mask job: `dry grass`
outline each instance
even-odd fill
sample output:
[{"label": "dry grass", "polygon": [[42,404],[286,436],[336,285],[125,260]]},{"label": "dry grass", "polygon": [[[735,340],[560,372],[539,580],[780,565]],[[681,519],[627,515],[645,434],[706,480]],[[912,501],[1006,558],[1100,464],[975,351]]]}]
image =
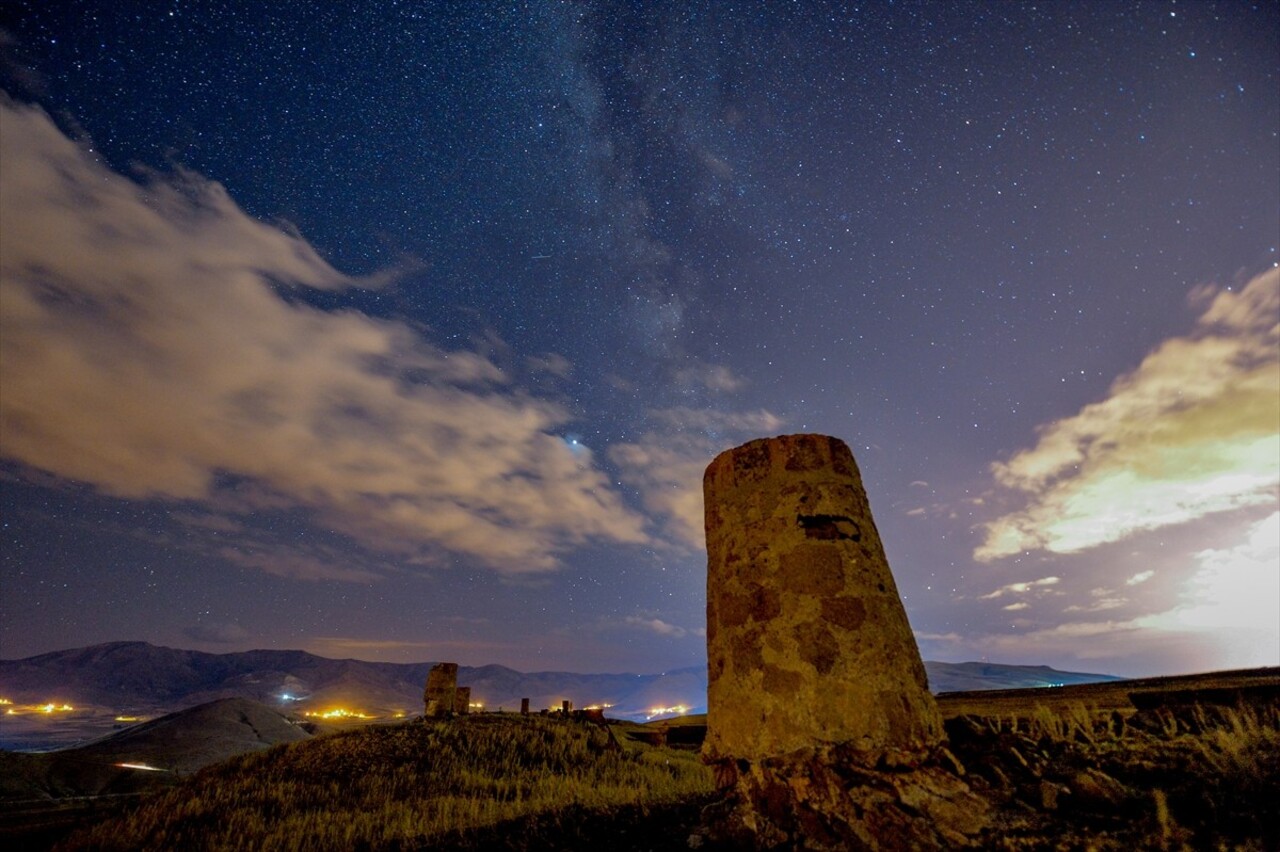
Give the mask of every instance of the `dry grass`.
[{"label": "dry grass", "polygon": [[[74,836],[66,849],[364,849],[546,849],[607,847],[612,850],[679,849],[698,818],[697,806],[713,794],[713,781],[695,752],[647,746],[621,735],[616,746],[601,728],[557,719],[483,716],[446,722],[364,728],[235,759],[141,805],[131,814]],[[952,748],[967,769],[970,785],[993,803],[998,818],[981,845],[996,850],[1280,849],[1280,703],[1270,700],[1228,706],[1176,704],[1140,711],[1084,701],[1044,703],[1033,697],[1020,708],[1007,706],[999,715],[956,716],[947,722]]]},{"label": "dry grass", "polygon": [[470,833],[508,821],[535,818],[552,833],[560,814],[658,807],[702,796],[711,791],[712,778],[695,754],[628,743],[615,750],[605,732],[597,727],[541,718],[473,717],[450,721],[373,727],[337,734],[235,759],[200,773],[189,782],[142,805],[130,815],[74,835],[63,848],[106,850],[394,849],[426,847],[446,837],[464,846]]},{"label": "dry grass", "polygon": [[1000,818],[989,838],[991,848],[1013,850],[1066,849],[1119,850],[1141,849],[1280,849],[1280,819],[1272,803],[1280,799],[1280,707],[1273,703],[1177,706],[1128,714],[1079,703],[1029,706],[1023,712],[991,717],[959,717],[948,722],[952,745],[966,765],[977,788],[996,803]]}]

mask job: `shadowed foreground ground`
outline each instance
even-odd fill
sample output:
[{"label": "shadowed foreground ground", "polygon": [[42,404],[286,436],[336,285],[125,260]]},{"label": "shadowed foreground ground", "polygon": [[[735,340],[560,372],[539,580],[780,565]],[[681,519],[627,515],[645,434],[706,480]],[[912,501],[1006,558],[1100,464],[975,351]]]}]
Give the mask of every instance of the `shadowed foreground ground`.
[{"label": "shadowed foreground ground", "polygon": [[[681,850],[698,824],[701,807],[714,799],[711,779],[691,746],[676,748],[645,742],[639,726],[613,725],[610,730],[581,721],[507,715],[363,728],[283,746],[213,766],[166,792],[111,804],[124,812],[66,838],[63,849],[523,849]],[[992,801],[997,819],[980,846],[1005,850],[1280,849],[1280,695],[1273,671],[1244,681],[1169,685],[1123,707],[1115,696],[1090,704],[1081,696],[1038,690],[1001,698],[986,709],[952,702],[946,729],[972,789]],[[23,846],[21,832],[9,833],[7,848],[41,848],[69,827],[65,822]],[[86,821],[103,820],[101,809]]]}]

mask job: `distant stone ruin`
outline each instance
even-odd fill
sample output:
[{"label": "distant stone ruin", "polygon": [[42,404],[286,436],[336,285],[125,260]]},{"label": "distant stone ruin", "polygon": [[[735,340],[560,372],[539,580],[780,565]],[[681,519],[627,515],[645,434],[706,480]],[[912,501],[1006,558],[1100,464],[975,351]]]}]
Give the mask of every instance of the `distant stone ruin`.
[{"label": "distant stone ruin", "polygon": [[471,691],[471,687],[456,687],[454,710],[457,715],[466,715],[470,713]]},{"label": "distant stone ruin", "polygon": [[940,713],[928,689],[924,667],[886,559],[853,456],[842,440],[820,435],[794,435],[754,441],[719,455],[706,470],[704,481],[708,567],[707,639],[709,672],[708,731],[703,757],[714,769],[724,799],[704,813],[704,835],[734,848],[857,849],[941,849],[967,846],[985,822],[986,806],[960,779],[963,770],[946,749]]},{"label": "distant stone ruin", "polygon": [[448,716],[454,712],[456,704],[457,678],[458,664],[441,662],[433,666],[429,672],[424,694],[424,716],[428,718],[439,718]]}]

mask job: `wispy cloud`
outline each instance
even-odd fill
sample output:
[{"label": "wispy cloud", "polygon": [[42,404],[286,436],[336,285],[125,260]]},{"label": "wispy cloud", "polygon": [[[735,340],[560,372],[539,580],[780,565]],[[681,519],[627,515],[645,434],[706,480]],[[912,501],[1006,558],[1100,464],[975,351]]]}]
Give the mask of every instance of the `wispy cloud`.
[{"label": "wispy cloud", "polygon": [[1060,584],[1060,578],[1056,576],[1048,576],[1037,580],[1016,582],[1005,585],[990,593],[980,596],[984,600],[995,599],[1010,594],[1023,594],[1035,590]]},{"label": "wispy cloud", "polygon": [[1275,502],[1280,470],[1280,269],[1271,269],[1242,288],[1192,294],[1199,303],[1207,303],[1191,334],[1168,340],[1145,358],[1138,368],[1114,381],[1106,400],[1086,406],[1079,414],[1042,426],[1036,446],[992,467],[997,481],[1002,487],[1024,495],[1025,506],[989,522],[974,558],[986,561],[1027,551],[1076,552],[1158,528],[1186,523],[1213,513]]},{"label": "wispy cloud", "polygon": [[689,357],[688,365],[677,370],[675,376],[676,386],[698,388],[717,393],[730,393],[738,390],[746,385],[746,381],[727,367],[720,365],[706,363]]},{"label": "wispy cloud", "polygon": [[414,649],[427,647],[433,643],[421,641],[411,641],[320,636],[312,638],[312,642],[326,647],[343,649],[351,651],[393,651]]},{"label": "wispy cloud", "polygon": [[659,635],[668,636],[679,638],[687,635],[688,631],[684,628],[667,622],[657,618],[645,618],[638,616],[630,616],[625,619],[625,623],[631,626],[643,628]]},{"label": "wispy cloud", "polygon": [[248,538],[234,545],[226,545],[214,551],[216,555],[233,564],[286,578],[314,581],[334,581],[364,583],[376,581],[382,576],[378,571],[353,565],[350,557],[345,558],[328,548],[310,547],[306,548],[285,546],[275,542],[261,542]]},{"label": "wispy cloud", "polygon": [[[381,283],[350,278],[330,267],[301,236],[246,216],[221,187],[188,172],[139,184],[115,173],[57,129],[43,111],[0,101],[3,180],[0,184],[0,419],[3,456],[120,497],[217,501],[228,478],[253,484],[253,492],[281,507],[306,507],[333,528],[376,548],[414,554],[449,550],[511,573],[553,569],[561,553],[588,540],[644,543],[643,519],[624,504],[585,448],[570,446],[556,434],[570,419],[564,408],[520,390],[491,360],[475,352],[439,349],[406,324],[372,318],[354,311],[323,311],[280,295],[279,286],[338,290]],[[545,368],[565,373],[568,364],[548,357]]]},{"label": "wispy cloud", "polygon": [[662,636],[674,638],[682,638],[690,635],[705,636],[705,628],[688,628],[680,626],[650,615],[636,615],[623,618],[623,624],[628,627],[644,630]]},{"label": "wispy cloud", "polygon": [[718,453],[746,439],[774,434],[783,424],[779,418],[767,411],[731,413],[683,408],[674,408],[650,412],[651,429],[634,442],[610,447],[609,458],[619,468],[623,481],[639,490],[644,507],[662,523],[670,539],[690,548],[699,549],[705,546],[702,478],[707,466]]}]

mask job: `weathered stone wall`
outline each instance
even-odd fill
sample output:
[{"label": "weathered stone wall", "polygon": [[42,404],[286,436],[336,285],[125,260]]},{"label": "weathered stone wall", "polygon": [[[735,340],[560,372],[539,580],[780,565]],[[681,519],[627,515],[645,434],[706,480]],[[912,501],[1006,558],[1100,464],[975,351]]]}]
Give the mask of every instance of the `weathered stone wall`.
[{"label": "weathered stone wall", "polygon": [[942,741],[941,719],[928,689],[924,668],[885,556],[853,456],[842,440],[820,435],[793,435],[754,441],[719,455],[707,469],[704,480],[708,565],[707,631],[709,679],[708,757],[755,758],[778,755],[824,743],[846,743],[869,750],[886,747],[922,749]]},{"label": "weathered stone wall", "polygon": [[446,716],[453,712],[455,707],[455,697],[458,663],[438,663],[430,669],[424,693],[424,714],[427,718]]},{"label": "weathered stone wall", "polygon": [[455,699],[454,710],[456,714],[461,715],[469,714],[470,710],[471,692],[471,687],[457,687],[455,691]]},{"label": "weathered stone wall", "polygon": [[962,781],[963,768],[946,749],[940,714],[927,686],[924,668],[886,559],[853,456],[844,442],[823,435],[794,435],[754,441],[719,455],[704,476],[708,562],[708,731],[703,757],[714,767],[722,798],[705,810],[702,835],[724,848],[837,850],[953,849],[971,846],[985,823],[987,807]]}]

